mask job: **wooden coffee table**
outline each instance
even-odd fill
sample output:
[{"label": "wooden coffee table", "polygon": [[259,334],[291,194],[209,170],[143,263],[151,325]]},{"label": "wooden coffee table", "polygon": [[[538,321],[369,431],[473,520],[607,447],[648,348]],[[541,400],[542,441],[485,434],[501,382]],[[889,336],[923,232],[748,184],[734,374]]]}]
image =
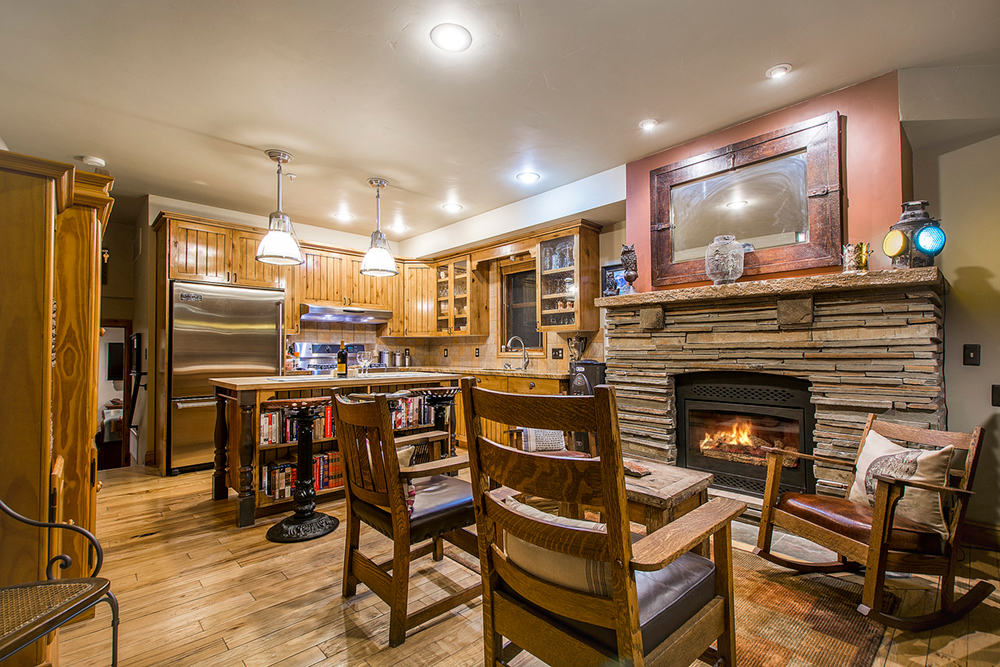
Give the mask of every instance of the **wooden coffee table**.
[{"label": "wooden coffee table", "polygon": [[651,471],[650,475],[639,478],[625,476],[629,521],[645,525],[648,534],[673,521],[708,501],[708,488],[713,480],[713,475],[709,473],[683,468],[648,459],[631,456],[625,458],[634,460]]}]

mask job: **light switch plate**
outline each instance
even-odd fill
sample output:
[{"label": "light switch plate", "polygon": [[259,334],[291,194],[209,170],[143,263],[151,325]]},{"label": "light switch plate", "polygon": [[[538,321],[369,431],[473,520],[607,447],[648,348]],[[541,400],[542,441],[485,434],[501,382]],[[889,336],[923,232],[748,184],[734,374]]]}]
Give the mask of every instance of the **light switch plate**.
[{"label": "light switch plate", "polygon": [[963,365],[978,366],[981,364],[981,346],[978,344],[965,344],[963,347]]},{"label": "light switch plate", "polygon": [[443,355],[446,359],[448,356],[448,349],[446,348],[445,347],[443,351]]}]

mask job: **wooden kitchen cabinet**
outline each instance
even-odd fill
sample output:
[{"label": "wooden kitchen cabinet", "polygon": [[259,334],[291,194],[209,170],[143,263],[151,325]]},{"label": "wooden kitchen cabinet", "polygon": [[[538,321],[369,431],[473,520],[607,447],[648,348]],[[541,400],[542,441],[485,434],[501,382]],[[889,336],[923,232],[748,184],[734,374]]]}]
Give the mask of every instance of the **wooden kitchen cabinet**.
[{"label": "wooden kitchen cabinet", "polygon": [[486,300],[488,296],[488,277],[473,271],[470,255],[466,255],[435,266],[435,320],[434,331],[437,336],[447,336],[488,335],[488,317],[486,317]]},{"label": "wooden kitchen cabinet", "polygon": [[298,267],[301,290],[301,301],[308,302],[320,302],[341,303],[343,286],[343,256],[331,251],[303,247],[304,263]]},{"label": "wooden kitchen cabinet", "polygon": [[172,213],[162,212],[159,216],[169,221],[168,230],[168,278],[173,279],[279,289],[284,286],[287,272],[280,266],[258,262],[255,257],[257,248],[266,231],[224,225],[212,220]]},{"label": "wooden kitchen cabinet", "polygon": [[[0,344],[7,353],[0,355],[0,372],[8,381],[0,384],[0,399],[17,416],[11,423],[13,437],[0,438],[0,495],[16,512],[35,520],[50,521],[50,478],[53,463],[59,455],[65,459],[63,501],[56,514],[92,532],[95,526],[97,396],[101,239],[112,204],[110,177],[74,171],[74,166],[0,150],[0,244],[8,254],[0,266],[0,284],[13,288],[0,290],[0,309],[8,324],[0,329]],[[84,577],[94,559],[88,544],[74,537],[49,540],[49,531],[7,524],[0,550],[0,587],[45,579],[48,560],[59,552],[73,553],[74,563],[68,570],[56,569],[57,578]],[[52,634],[3,661],[11,667],[58,664],[57,634]]]},{"label": "wooden kitchen cabinet", "polygon": [[435,276],[434,267],[422,263],[412,262],[407,262],[403,264],[404,280],[404,336],[435,336],[434,308],[435,304]]},{"label": "wooden kitchen cabinet", "polygon": [[540,241],[537,250],[538,279],[537,284],[538,327],[541,331],[554,332],[596,331],[599,327],[599,311],[594,305],[594,299],[600,296],[598,230],[586,224],[571,233]]},{"label": "wooden kitchen cabinet", "polygon": [[[489,390],[525,394],[548,395],[568,393],[569,386],[568,379],[505,375],[474,375],[478,387]],[[508,425],[497,422],[486,421],[483,426],[483,435],[500,444],[509,445]],[[461,446],[467,446],[467,442],[462,394],[458,394],[456,398],[455,408],[456,412],[456,433]]]}]

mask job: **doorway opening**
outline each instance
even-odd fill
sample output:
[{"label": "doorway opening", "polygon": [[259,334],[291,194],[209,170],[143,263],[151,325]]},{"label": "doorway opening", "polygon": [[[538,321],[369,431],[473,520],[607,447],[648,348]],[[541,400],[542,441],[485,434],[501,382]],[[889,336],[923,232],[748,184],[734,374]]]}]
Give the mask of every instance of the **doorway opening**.
[{"label": "doorway opening", "polygon": [[97,419],[98,427],[95,439],[98,450],[98,469],[126,467],[131,464],[131,431],[129,427],[131,416],[131,364],[129,344],[132,331],[132,322],[127,320],[101,320],[101,336],[99,340],[97,399],[98,412]]}]

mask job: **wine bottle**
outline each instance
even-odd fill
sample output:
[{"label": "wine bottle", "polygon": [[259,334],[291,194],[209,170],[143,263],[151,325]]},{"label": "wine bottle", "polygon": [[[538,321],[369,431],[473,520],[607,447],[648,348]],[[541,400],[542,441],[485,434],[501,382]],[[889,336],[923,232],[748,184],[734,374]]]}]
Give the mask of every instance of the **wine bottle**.
[{"label": "wine bottle", "polygon": [[347,377],[347,360],[348,356],[345,341],[341,339],[340,348],[337,354],[337,373],[338,377],[345,378]]}]

